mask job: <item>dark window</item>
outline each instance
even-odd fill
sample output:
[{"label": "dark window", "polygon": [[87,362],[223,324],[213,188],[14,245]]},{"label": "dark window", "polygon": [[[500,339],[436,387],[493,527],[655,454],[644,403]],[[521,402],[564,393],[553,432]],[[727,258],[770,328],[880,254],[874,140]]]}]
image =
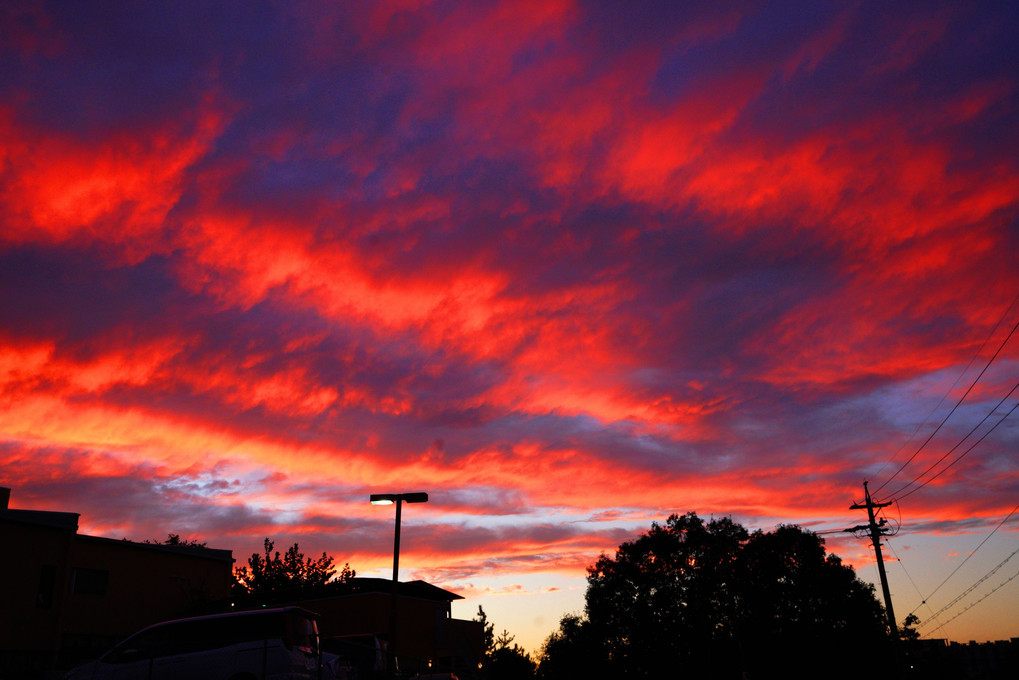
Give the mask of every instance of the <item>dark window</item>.
[{"label": "dark window", "polygon": [[95,569],[81,568],[76,568],[72,570],[70,588],[71,592],[76,594],[99,595],[105,595],[107,591],[108,579],[108,571]]},{"label": "dark window", "polygon": [[192,653],[246,643],[261,646],[265,641],[281,640],[291,649],[296,647],[309,654],[317,653],[318,645],[317,623],[294,611],[288,618],[287,612],[253,612],[207,619],[185,620],[161,624],[138,633],[120,644],[103,658],[109,663],[126,663],[160,656]]},{"label": "dark window", "polygon": [[307,654],[315,654],[318,650],[318,632],[316,622],[296,612],[290,612],[288,619],[289,636],[285,639],[285,643],[288,648],[296,647]]},{"label": "dark window", "polygon": [[52,606],[54,586],[56,575],[56,567],[51,565],[43,565],[40,570],[40,577],[36,604],[37,608],[48,609]]},{"label": "dark window", "polygon": [[144,659],[163,656],[169,654],[178,653],[173,638],[173,631],[171,626],[161,626],[143,631],[127,639],[102,658],[106,663],[129,663]]},{"label": "dark window", "polygon": [[176,653],[187,653],[220,648],[239,641],[234,639],[232,621],[217,619],[210,620],[199,620],[167,626]]}]

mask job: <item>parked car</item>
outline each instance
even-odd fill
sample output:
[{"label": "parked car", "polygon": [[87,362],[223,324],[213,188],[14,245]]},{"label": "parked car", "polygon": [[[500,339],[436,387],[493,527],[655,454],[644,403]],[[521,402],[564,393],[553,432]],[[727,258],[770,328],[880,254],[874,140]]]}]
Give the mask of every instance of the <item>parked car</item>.
[{"label": "parked car", "polygon": [[363,674],[348,658],[323,651],[322,656],[322,680],[367,680],[370,676]]},{"label": "parked car", "polygon": [[155,624],[129,637],[95,661],[75,668],[65,676],[65,680],[268,680],[272,679],[319,680],[322,670],[317,614],[297,607],[283,607],[182,619]]},{"label": "parked car", "polygon": [[388,642],[380,636],[372,634],[323,637],[321,643],[324,665],[329,667],[338,680],[377,680],[399,676],[398,670],[394,673],[389,672]]}]

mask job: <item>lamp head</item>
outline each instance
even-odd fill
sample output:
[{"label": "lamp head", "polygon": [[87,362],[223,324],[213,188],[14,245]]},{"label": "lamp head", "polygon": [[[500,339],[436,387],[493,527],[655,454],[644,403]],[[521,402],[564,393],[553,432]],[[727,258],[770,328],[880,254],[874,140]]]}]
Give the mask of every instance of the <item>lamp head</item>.
[{"label": "lamp head", "polygon": [[423,492],[414,492],[416,493],[395,494],[391,493],[387,494],[370,494],[370,500],[371,504],[378,505],[389,505],[398,501],[410,503],[422,503],[428,501],[428,494]]}]

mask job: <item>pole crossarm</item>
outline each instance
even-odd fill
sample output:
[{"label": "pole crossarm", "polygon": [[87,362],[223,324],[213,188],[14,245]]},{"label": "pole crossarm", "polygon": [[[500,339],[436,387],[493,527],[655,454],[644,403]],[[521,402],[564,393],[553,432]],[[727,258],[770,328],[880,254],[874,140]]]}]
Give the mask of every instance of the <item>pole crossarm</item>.
[{"label": "pole crossarm", "polygon": [[[892,501],[881,503],[871,502],[870,503],[860,504],[853,504],[849,509],[860,509],[877,508],[881,508],[886,507],[892,505]],[[869,492],[868,494],[868,500],[869,498]]]}]

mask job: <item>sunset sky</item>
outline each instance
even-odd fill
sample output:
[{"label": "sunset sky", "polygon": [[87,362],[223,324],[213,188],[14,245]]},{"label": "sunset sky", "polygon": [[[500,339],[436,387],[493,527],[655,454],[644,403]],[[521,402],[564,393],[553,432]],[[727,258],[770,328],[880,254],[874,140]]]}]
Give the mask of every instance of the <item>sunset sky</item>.
[{"label": "sunset sky", "polygon": [[[13,0],[0,9],[0,485],[12,487],[11,507],[79,512],[81,533],[139,540],[179,533],[246,558],[268,536],[311,554],[329,553],[366,576],[390,576],[394,511],[367,503],[372,492],[427,491],[429,504],[405,506],[400,571],[464,595],[453,616],[471,619],[479,606],[529,650],[537,648],[565,613],[583,610],[585,566],[674,512],[731,517],[754,530],[791,522],[821,532],[863,524],[863,481],[868,481],[896,534],[886,554],[896,613],[926,619],[998,567],[923,635],[967,641],[1019,637],[1019,578],[978,600],[1019,572],[1017,512],[943,585],[1019,501],[1019,289],[1019,11],[1014,3],[752,2],[41,2]],[[874,553],[865,538],[831,532],[826,545],[875,583]]]}]

